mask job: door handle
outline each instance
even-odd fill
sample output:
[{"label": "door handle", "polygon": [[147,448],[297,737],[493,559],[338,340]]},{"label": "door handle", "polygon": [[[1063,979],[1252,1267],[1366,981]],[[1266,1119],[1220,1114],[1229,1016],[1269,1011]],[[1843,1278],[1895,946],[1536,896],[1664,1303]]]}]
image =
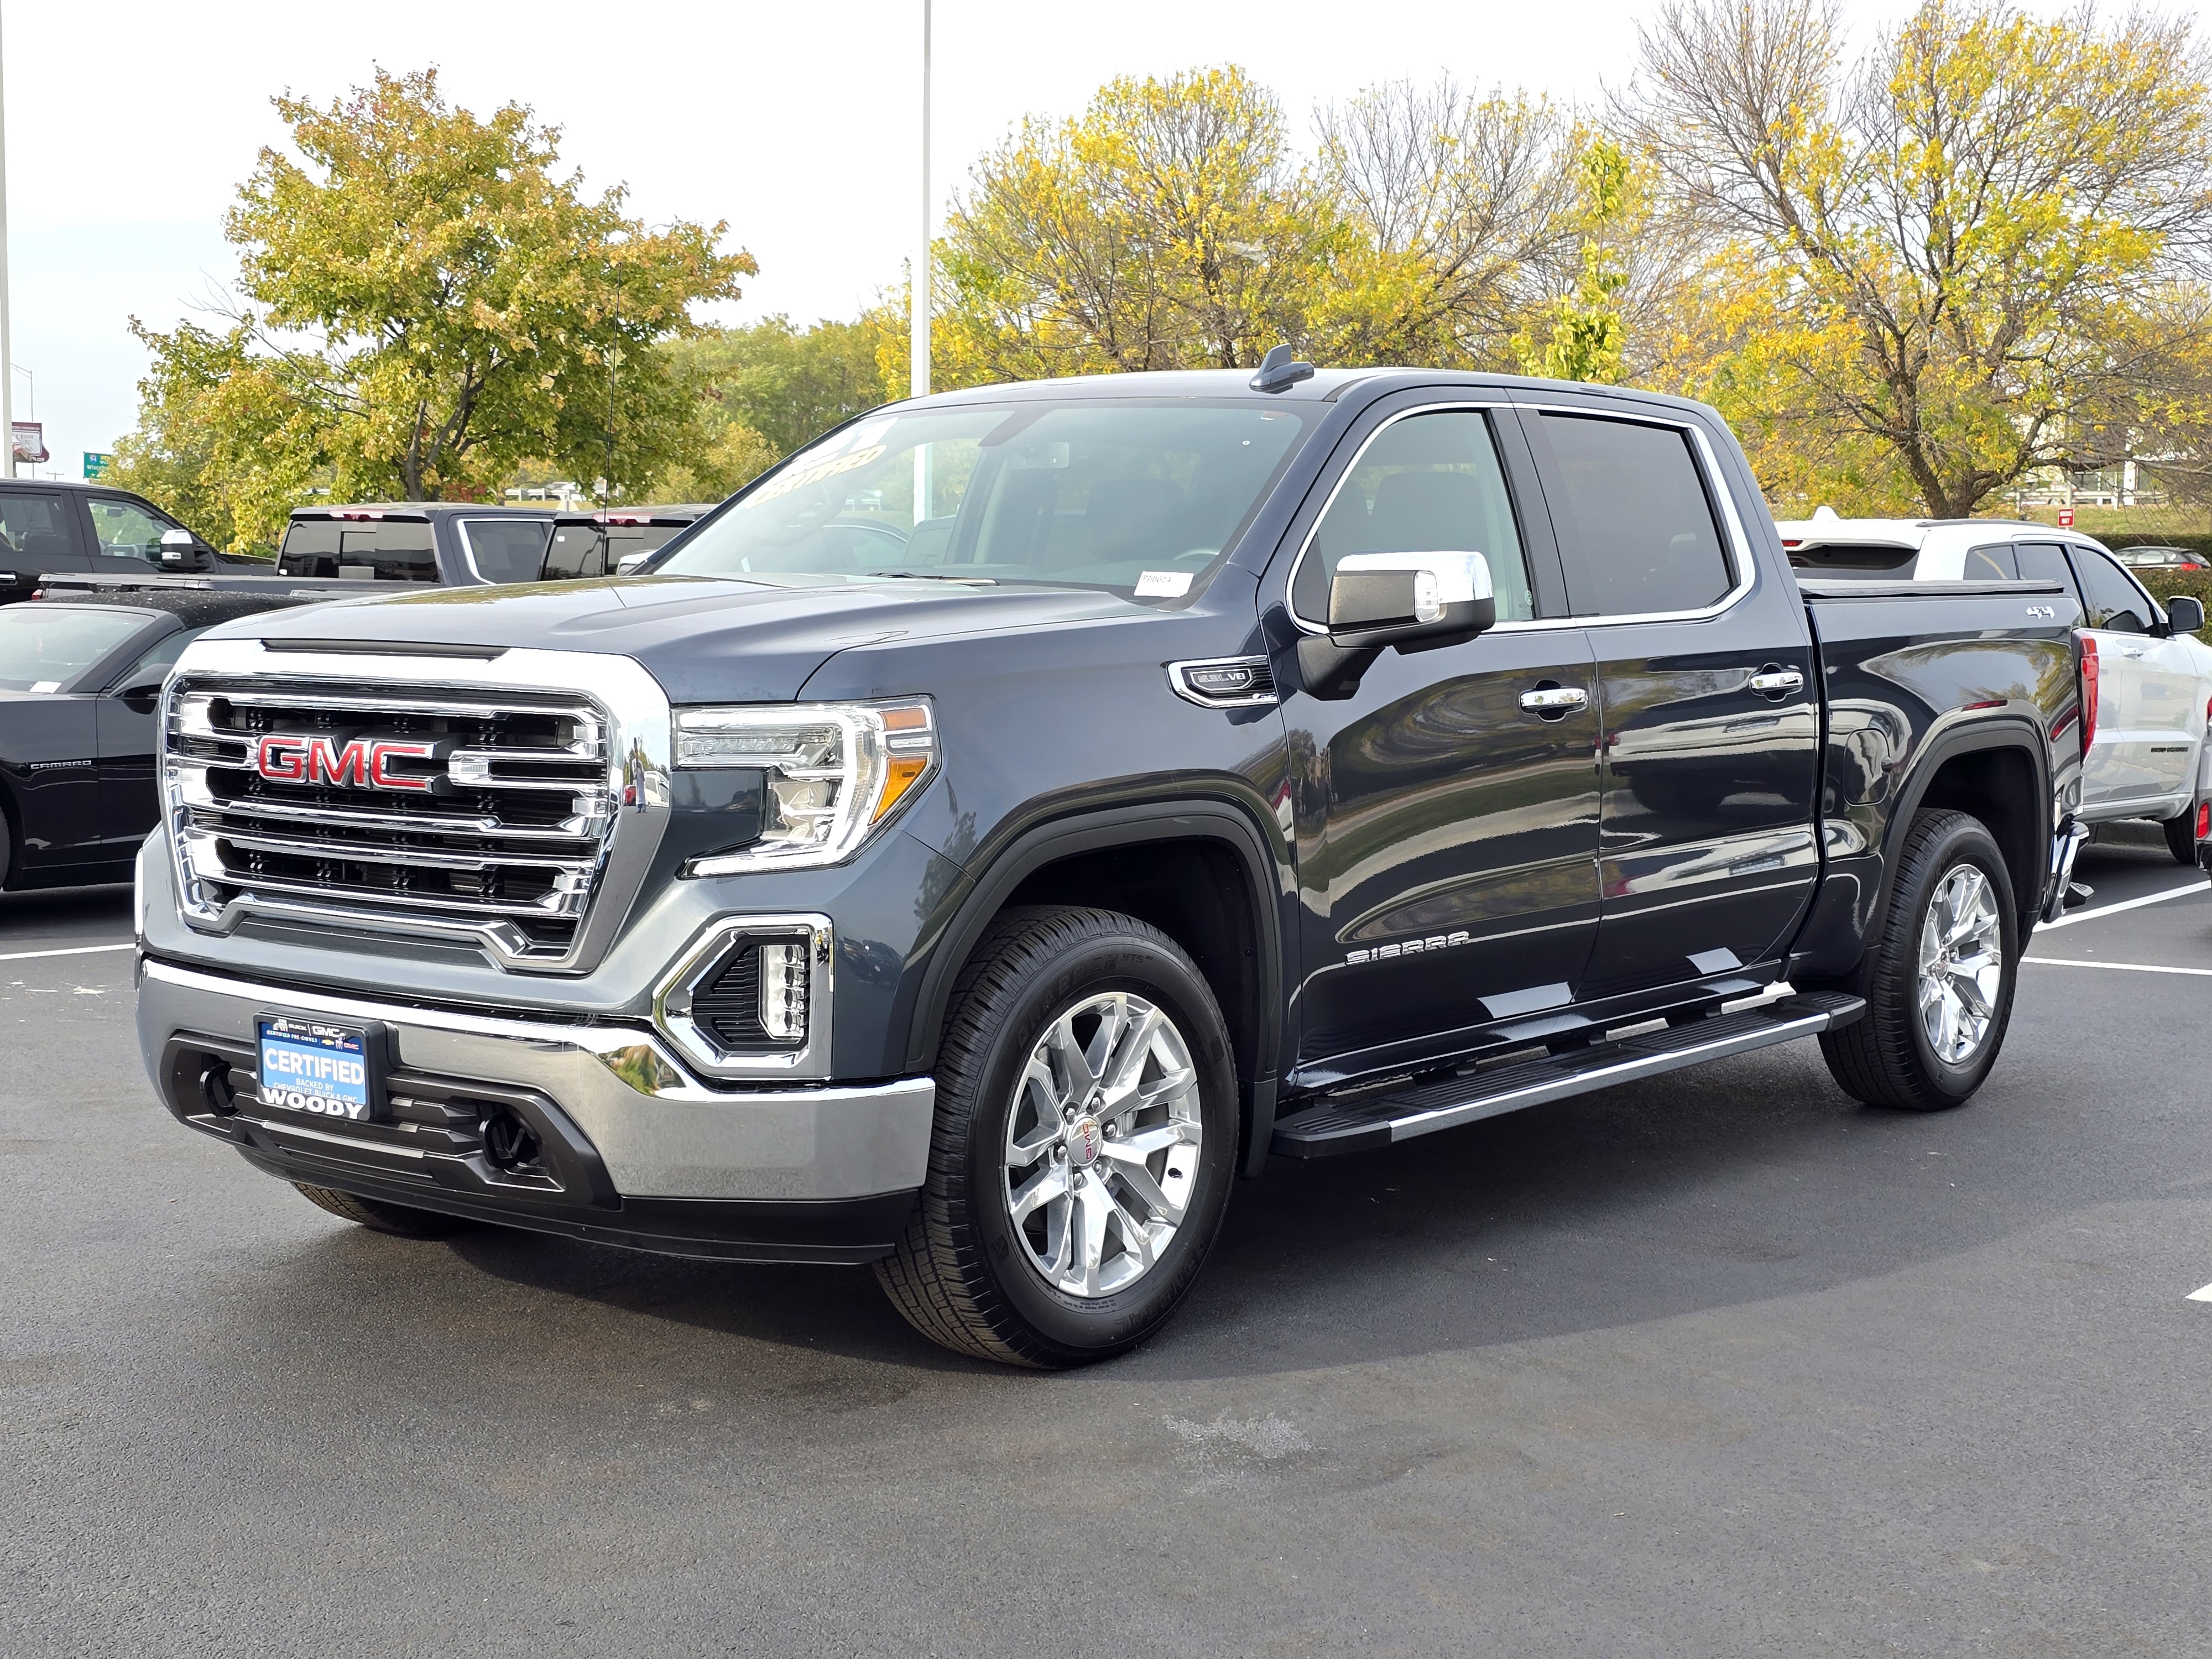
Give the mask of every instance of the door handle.
[{"label": "door handle", "polygon": [[1544,715],[1554,715],[1580,709],[1586,706],[1588,696],[1586,691],[1580,688],[1552,687],[1529,690],[1520,695],[1519,704],[1524,711]]},{"label": "door handle", "polygon": [[1764,694],[1787,693],[1802,690],[1804,684],[1803,675],[1796,670],[1786,668],[1754,672],[1749,678],[1748,684],[1751,690]]}]

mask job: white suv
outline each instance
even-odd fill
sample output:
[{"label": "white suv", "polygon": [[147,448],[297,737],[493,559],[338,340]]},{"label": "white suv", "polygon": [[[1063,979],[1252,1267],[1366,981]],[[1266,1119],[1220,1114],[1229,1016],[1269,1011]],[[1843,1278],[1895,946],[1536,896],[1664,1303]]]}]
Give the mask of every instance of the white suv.
[{"label": "white suv", "polygon": [[2175,859],[2188,865],[2197,862],[2197,832],[2212,770],[2206,727],[2212,714],[2212,649],[2170,626],[2166,611],[2100,543],[2074,531],[2021,521],[1844,519],[1823,507],[1809,519],[1777,523],[1792,565],[1806,576],[1875,581],[2056,580],[2078,598],[2088,623],[2081,635],[2099,664],[2092,742],[2085,762],[2081,817],[2091,823],[2127,818],[2158,819]]}]

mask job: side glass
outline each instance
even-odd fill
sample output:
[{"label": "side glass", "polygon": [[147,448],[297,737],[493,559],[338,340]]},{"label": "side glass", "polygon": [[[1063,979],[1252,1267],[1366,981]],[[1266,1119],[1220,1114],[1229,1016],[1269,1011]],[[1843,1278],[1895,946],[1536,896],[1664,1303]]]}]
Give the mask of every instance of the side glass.
[{"label": "side glass", "polygon": [[474,519],[461,520],[460,528],[477,571],[485,580],[495,584],[528,582],[540,580],[545,570],[549,527],[545,522],[524,520]]},{"label": "side glass", "polygon": [[1545,412],[1537,422],[1553,457],[1544,484],[1566,569],[1573,609],[1577,615],[1632,616],[1696,611],[1717,603],[1734,587],[1734,574],[1688,434],[1677,428],[1613,418]]},{"label": "side glass", "polygon": [[2057,581],[2078,599],[2079,590],[2062,547],[2055,544],[2020,543],[2014,549],[2020,578],[2026,580]]},{"label": "side glass", "polygon": [[2014,549],[2010,544],[2000,544],[1970,548],[1965,558],[1962,571],[1962,580],[2017,580],[2021,574]]},{"label": "side glass", "polygon": [[98,553],[106,556],[131,557],[159,567],[161,536],[171,526],[133,503],[117,499],[94,497],[87,501],[94,530]]},{"label": "side glass", "polygon": [[1536,614],[1522,540],[1487,416],[1481,410],[1450,410],[1406,416],[1382,428],[1360,453],[1314,532],[1292,580],[1292,609],[1300,617],[1317,624],[1327,621],[1328,587],[1342,559],[1352,553],[1478,551],[1488,561],[1500,621],[1528,620]]},{"label": "side glass", "polygon": [[71,532],[67,517],[70,504],[58,495],[9,490],[0,493],[0,533],[4,535],[9,565],[33,574],[42,567],[60,569],[82,569],[76,536]]},{"label": "side glass", "polygon": [[2154,611],[2134,582],[2110,559],[2094,550],[2076,545],[2071,550],[2081,585],[2084,604],[2091,627],[2113,632],[2148,635],[2151,633]]},{"label": "side glass", "polygon": [[544,564],[544,580],[553,580],[593,577],[605,574],[607,568],[605,533],[599,526],[589,524],[562,524],[555,530]]}]

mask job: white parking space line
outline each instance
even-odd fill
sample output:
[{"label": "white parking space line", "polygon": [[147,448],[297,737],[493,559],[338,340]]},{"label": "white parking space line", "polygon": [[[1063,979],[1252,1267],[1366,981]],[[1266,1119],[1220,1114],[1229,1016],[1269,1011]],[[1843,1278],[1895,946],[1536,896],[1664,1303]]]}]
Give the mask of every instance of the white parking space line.
[{"label": "white parking space line", "polygon": [[2212,977],[2212,969],[2192,968],[2033,957],[2025,957],[2021,959],[2026,963],[2194,976]]},{"label": "white parking space line", "polygon": [[2103,916],[2212,890],[2212,881],[2201,881],[2149,895],[2080,911],[2063,916],[2058,921],[2041,923],[2035,931],[2039,933],[2074,925]]},{"label": "white parking space line", "polygon": [[0,962],[71,956],[124,951],[134,948],[135,941],[122,943],[0,954]]},{"label": "white parking space line", "polygon": [[2212,1303],[2212,1285],[2208,1285],[2189,1294],[2185,1299]]}]

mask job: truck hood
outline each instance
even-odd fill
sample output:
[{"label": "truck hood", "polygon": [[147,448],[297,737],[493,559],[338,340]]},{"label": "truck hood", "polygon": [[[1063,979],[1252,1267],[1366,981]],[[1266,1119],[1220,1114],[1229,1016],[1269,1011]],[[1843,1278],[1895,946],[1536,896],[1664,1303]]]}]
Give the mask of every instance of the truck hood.
[{"label": "truck hood", "polygon": [[905,637],[934,638],[1131,617],[1149,610],[1108,593],[1073,589],[968,586],[924,580],[886,580],[861,584],[786,576],[761,580],[672,577],[617,578],[502,587],[428,589],[268,613],[213,629],[209,637],[428,644],[592,652],[633,658],[654,676],[673,702],[791,701],[810,676],[841,649]]}]

